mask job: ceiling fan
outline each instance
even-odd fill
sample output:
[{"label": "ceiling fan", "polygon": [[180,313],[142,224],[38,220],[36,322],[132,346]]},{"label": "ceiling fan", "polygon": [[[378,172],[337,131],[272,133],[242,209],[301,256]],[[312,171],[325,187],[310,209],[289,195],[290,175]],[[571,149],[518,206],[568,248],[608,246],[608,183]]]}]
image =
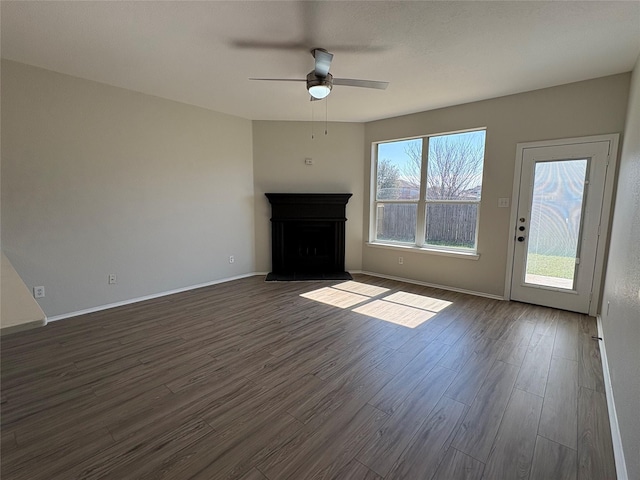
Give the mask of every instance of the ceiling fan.
[{"label": "ceiling fan", "polygon": [[311,101],[320,100],[328,96],[334,85],[358,87],[377,89],[383,90],[387,88],[389,82],[367,80],[340,78],[334,78],[329,70],[333,56],[333,54],[322,48],[313,48],[311,53],[315,59],[315,68],[307,75],[306,79],[295,79],[251,78],[248,80],[269,81],[281,81],[306,82],[308,92],[311,96]]}]

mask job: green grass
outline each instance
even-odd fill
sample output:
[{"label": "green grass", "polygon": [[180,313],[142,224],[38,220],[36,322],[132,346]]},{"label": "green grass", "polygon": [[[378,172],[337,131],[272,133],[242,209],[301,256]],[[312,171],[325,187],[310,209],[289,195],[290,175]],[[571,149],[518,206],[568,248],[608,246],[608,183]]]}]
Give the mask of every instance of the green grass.
[{"label": "green grass", "polygon": [[575,258],[571,257],[564,257],[547,255],[535,254],[528,254],[527,273],[530,274],[546,276],[557,278],[573,279],[575,268]]}]

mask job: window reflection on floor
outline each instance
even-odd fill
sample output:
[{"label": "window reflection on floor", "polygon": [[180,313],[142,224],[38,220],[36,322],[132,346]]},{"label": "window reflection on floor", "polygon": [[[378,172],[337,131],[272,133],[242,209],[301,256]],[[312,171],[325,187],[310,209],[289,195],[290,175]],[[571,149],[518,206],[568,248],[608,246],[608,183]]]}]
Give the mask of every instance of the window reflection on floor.
[{"label": "window reflection on floor", "polygon": [[353,281],[349,281],[334,286],[317,289],[300,295],[302,297],[343,309],[350,309],[354,312],[374,318],[410,328],[414,328],[429,320],[452,303],[443,299],[401,291],[385,296],[389,289]]}]

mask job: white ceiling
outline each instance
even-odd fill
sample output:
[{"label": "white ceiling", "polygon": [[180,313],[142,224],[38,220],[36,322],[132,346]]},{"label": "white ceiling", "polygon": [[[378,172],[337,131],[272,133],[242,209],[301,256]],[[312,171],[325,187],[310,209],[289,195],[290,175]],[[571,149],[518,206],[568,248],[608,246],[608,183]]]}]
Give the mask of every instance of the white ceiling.
[{"label": "white ceiling", "polygon": [[[335,54],[331,69],[334,76],[389,81],[391,86],[385,91],[336,86],[328,99],[329,121],[368,121],[630,71],[640,51],[640,1],[459,2],[347,1],[292,2],[282,1],[174,1],[44,2],[3,0],[1,6],[1,57],[250,119],[310,120],[312,107],[317,118],[324,118],[325,102],[310,102],[304,83],[249,81],[248,77],[303,78],[313,68],[312,47],[323,47]],[[254,42],[270,48],[247,48]]]}]

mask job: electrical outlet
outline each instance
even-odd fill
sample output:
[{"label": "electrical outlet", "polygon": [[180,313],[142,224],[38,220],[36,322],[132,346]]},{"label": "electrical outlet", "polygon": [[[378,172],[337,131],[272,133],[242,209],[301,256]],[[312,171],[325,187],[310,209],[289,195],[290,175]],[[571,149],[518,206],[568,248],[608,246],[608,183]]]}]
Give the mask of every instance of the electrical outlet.
[{"label": "electrical outlet", "polygon": [[33,287],[33,292],[34,298],[38,299],[39,298],[44,298],[45,296],[45,287],[43,286],[37,286]]},{"label": "electrical outlet", "polygon": [[508,197],[506,198],[499,198],[498,201],[498,207],[501,208],[508,208],[510,203],[510,199]]},{"label": "electrical outlet", "polygon": [[403,265],[404,261],[403,262],[403,257],[398,257],[398,264]]},{"label": "electrical outlet", "polygon": [[109,274],[108,279],[108,284],[116,284],[117,282],[117,278],[116,274]]},{"label": "electrical outlet", "polygon": [[305,165],[313,165],[313,159],[308,157],[306,158],[305,159]]},{"label": "electrical outlet", "polygon": [[235,259],[233,255],[232,255],[230,256],[229,257],[229,263],[232,264],[235,262]]}]

